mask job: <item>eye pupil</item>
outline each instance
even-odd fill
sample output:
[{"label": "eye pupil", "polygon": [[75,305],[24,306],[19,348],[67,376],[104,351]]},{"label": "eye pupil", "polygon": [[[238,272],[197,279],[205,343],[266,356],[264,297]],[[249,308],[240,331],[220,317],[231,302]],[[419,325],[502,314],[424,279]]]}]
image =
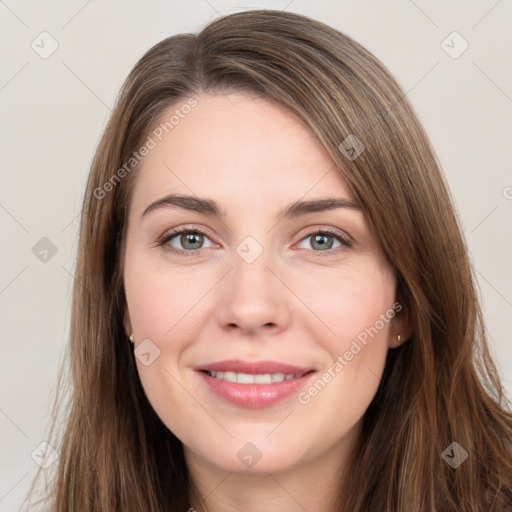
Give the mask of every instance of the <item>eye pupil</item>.
[{"label": "eye pupil", "polygon": [[[183,230],[170,235],[163,240],[159,245],[169,244],[172,248],[171,239],[179,240],[179,244],[181,245],[181,249],[175,248],[174,252],[195,254],[203,249],[204,238],[208,236],[198,230]],[[318,252],[323,252],[330,254],[336,239],[342,246],[348,247],[352,246],[347,242],[340,235],[332,234],[328,231],[317,231],[306,236],[302,240],[310,240],[310,247]]]},{"label": "eye pupil", "polygon": [[199,247],[187,247],[187,243],[191,243],[192,245],[196,244],[200,247],[202,240],[202,235],[198,233],[186,233],[181,235],[181,242],[184,248],[185,247],[191,249],[196,249]]},{"label": "eye pupil", "polygon": [[[315,244],[319,243],[318,248],[323,249],[330,249],[332,246],[332,236],[323,234],[317,234],[313,236],[313,241],[312,246],[315,247]],[[330,237],[331,241],[330,243],[326,242],[325,241],[326,237],[328,240]],[[324,238],[324,242],[320,241]]]}]

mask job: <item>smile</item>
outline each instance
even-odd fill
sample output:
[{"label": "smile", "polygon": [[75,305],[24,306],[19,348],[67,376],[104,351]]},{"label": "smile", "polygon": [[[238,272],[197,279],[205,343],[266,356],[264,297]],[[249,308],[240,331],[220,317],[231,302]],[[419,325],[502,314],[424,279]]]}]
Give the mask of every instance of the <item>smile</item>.
[{"label": "smile", "polygon": [[221,379],[229,382],[243,384],[270,384],[276,382],[281,382],[284,380],[289,380],[302,377],[305,374],[301,373],[295,374],[291,373],[287,374],[281,373],[274,373],[256,374],[240,373],[229,371],[206,371],[206,374],[216,379]]},{"label": "smile", "polygon": [[314,369],[292,365],[274,361],[251,362],[238,360],[230,360],[201,365],[195,368],[197,373],[207,390],[223,402],[232,406],[249,409],[259,409],[269,407],[290,398],[296,394],[309,383],[311,378],[317,373]]}]

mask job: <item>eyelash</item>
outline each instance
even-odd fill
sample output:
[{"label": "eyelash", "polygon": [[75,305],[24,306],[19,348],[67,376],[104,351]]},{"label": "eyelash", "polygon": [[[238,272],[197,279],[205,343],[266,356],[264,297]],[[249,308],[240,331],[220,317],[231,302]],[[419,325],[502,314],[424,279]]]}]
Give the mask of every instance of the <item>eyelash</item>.
[{"label": "eyelash", "polygon": [[[310,237],[321,234],[322,235],[330,235],[342,244],[340,247],[323,251],[312,251],[319,254],[321,256],[330,256],[346,250],[352,247],[353,243],[349,239],[330,229],[318,229],[305,235],[300,241],[302,241]],[[209,238],[207,234],[200,229],[182,228],[167,234],[158,240],[158,246],[164,247],[163,246],[178,235],[194,233],[203,235]],[[180,255],[193,256],[198,255],[202,249],[186,250],[177,249],[174,247],[170,246],[166,249],[172,252]]]}]

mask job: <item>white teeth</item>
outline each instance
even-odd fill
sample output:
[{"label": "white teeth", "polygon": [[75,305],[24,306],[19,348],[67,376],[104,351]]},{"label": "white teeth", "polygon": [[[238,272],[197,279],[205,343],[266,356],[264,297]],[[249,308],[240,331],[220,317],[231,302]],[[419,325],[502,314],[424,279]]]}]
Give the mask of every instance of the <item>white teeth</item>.
[{"label": "white teeth", "polygon": [[230,382],[235,382],[237,381],[237,377],[235,372],[227,371],[225,372],[224,373],[224,380],[226,380]]},{"label": "white teeth", "polygon": [[287,374],[279,373],[269,374],[271,373],[263,374],[255,374],[257,375],[243,373],[239,373],[228,371],[224,372],[220,371],[209,371],[210,376],[214,378],[221,379],[242,384],[270,384],[274,382],[280,382],[284,380],[288,380],[301,377],[303,374]]},{"label": "white teeth", "polygon": [[[270,374],[259,374],[253,376],[254,383],[259,384],[270,384],[272,381],[272,375]],[[240,380],[237,381],[240,382]]]},{"label": "white teeth", "polygon": [[241,373],[237,373],[236,380],[236,382],[243,384],[251,384],[255,383],[255,375]]}]

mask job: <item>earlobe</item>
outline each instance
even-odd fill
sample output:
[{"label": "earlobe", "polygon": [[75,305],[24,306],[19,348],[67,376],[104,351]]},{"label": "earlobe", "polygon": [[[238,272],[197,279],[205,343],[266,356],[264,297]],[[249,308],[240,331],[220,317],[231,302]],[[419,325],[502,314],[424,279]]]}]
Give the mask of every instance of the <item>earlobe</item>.
[{"label": "earlobe", "polygon": [[128,308],[126,305],[124,308],[124,316],[123,321],[125,332],[128,337],[132,334],[133,330],[131,324],[130,316],[129,313]]},{"label": "earlobe", "polygon": [[404,339],[403,335],[399,334],[397,336],[390,339],[389,344],[388,343],[389,348],[396,348],[403,344],[406,340]]},{"label": "earlobe", "polygon": [[392,320],[389,332],[389,342],[388,344],[389,348],[396,348],[404,344],[412,336],[413,332],[411,318],[408,309],[404,309],[396,314],[395,318]]}]

